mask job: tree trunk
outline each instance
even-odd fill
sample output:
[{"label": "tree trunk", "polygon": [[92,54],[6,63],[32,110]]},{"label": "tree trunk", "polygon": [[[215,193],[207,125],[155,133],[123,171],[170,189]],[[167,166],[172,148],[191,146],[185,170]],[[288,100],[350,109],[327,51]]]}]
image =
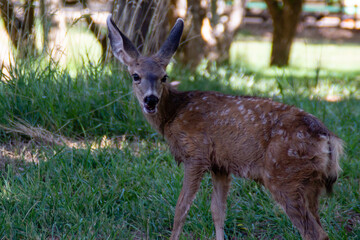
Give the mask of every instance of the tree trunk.
[{"label": "tree trunk", "polygon": [[270,64],[272,66],[284,66],[288,65],[290,56],[290,52],[293,41],[296,34],[297,25],[299,21],[300,15],[302,8],[302,0],[283,0],[282,4],[275,0],[265,0],[267,4],[270,13],[273,21],[273,36],[271,57]]},{"label": "tree trunk", "polygon": [[201,34],[202,25],[207,13],[206,9],[201,5],[201,1],[195,0],[188,0],[188,9],[190,9],[191,19],[186,25],[187,27],[184,31],[183,37],[184,41],[184,45],[177,54],[177,58],[182,64],[186,65],[191,68],[195,68],[205,56],[206,43],[202,37]]},{"label": "tree trunk", "polygon": [[152,54],[156,52],[164,41],[168,33],[168,29],[167,14],[169,6],[169,0],[137,0],[135,1],[121,0],[114,1],[113,18],[118,26],[143,54]]},{"label": "tree trunk", "polygon": [[[86,14],[81,16],[85,17],[84,18],[87,24],[89,29],[94,35],[100,44],[102,49],[102,53],[101,60],[104,61],[105,59],[106,54],[108,46],[107,41],[107,35],[102,33],[102,29],[101,25],[97,24],[92,17],[91,14]],[[83,7],[84,8],[88,8],[88,0],[82,0],[81,3]]]},{"label": "tree trunk", "polygon": [[143,54],[153,53],[158,50],[178,17],[182,17],[185,21],[185,26],[183,36],[176,57],[181,63],[194,69],[200,63],[202,59],[206,58],[212,61],[221,62],[228,60],[229,56],[229,51],[233,38],[239,29],[243,19],[245,0],[233,0],[231,6],[224,0],[201,1],[197,0],[138,0],[134,1],[118,0],[114,2],[113,17],[119,27],[134,43]]},{"label": "tree trunk", "polygon": [[102,56],[101,58],[103,61],[107,50],[108,45],[107,44],[107,36],[101,33],[101,26],[98,25],[100,24],[96,24],[92,18],[90,14],[84,16],[87,23],[90,31],[94,34],[96,38],[99,42],[101,44],[102,52]]},{"label": "tree trunk", "polygon": [[[224,26],[224,30],[223,34],[215,34],[216,38],[216,46],[215,51],[212,52],[215,58],[211,59],[219,63],[228,62],[230,55],[230,48],[235,35],[239,30],[241,26],[245,13],[245,6],[246,0],[234,0],[232,8],[228,12],[228,21],[223,23]],[[210,58],[210,54],[209,55]]]},{"label": "tree trunk", "polygon": [[45,0],[40,0],[40,9],[39,9],[41,25],[43,33],[42,36],[42,42],[43,46],[42,53],[45,53],[47,49],[48,36],[48,32],[47,19],[48,19],[46,15],[46,5]]},{"label": "tree trunk", "polygon": [[47,43],[45,43],[47,51],[49,52],[49,56],[56,62],[61,61],[61,62],[65,61],[66,55],[66,21],[65,16],[63,12],[62,5],[63,4],[62,0],[47,0],[45,3],[45,14],[47,19],[50,19],[46,22],[51,24],[50,26],[46,26],[47,30],[43,33],[47,35]]},{"label": "tree trunk", "polygon": [[188,9],[190,9],[185,16],[180,16],[179,11],[172,11],[174,15],[173,19],[186,16],[187,21],[186,22],[183,37],[183,46],[178,52],[177,57],[183,64],[188,66],[193,69],[199,64],[201,60],[205,58],[211,61],[215,61],[218,63],[226,62],[229,58],[229,50],[234,37],[240,28],[244,14],[244,8],[245,0],[233,0],[231,6],[222,0],[201,1],[195,0],[172,0],[172,5],[175,8],[183,2],[187,3]]},{"label": "tree trunk", "polygon": [[35,8],[32,0],[27,0],[23,6],[22,6],[24,14],[18,16],[15,12],[19,12],[15,8],[13,1],[4,0],[0,0],[0,13],[4,21],[6,30],[14,47],[14,48],[18,50],[18,57],[25,57],[34,52],[35,48],[33,33],[34,20],[35,20],[34,16]]}]

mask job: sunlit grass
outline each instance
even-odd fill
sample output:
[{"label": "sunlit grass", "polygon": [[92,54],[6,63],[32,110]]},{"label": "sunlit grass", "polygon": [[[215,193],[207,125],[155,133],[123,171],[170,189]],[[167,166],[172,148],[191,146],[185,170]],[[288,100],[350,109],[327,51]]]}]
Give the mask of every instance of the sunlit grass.
[{"label": "sunlit grass", "polygon": [[[90,63],[95,64],[99,63],[101,56],[101,48],[100,44],[95,37],[85,25],[80,21],[73,25],[68,25],[65,35],[65,41],[61,47],[61,58],[65,61],[60,61],[59,67],[69,70],[70,74],[74,76],[82,70],[82,68]],[[37,58],[40,57],[47,61],[51,58],[47,54],[53,50],[49,49],[43,52],[43,31],[40,19],[36,19],[36,23],[34,29],[34,33],[36,53],[33,57]],[[4,34],[0,39],[0,60],[8,59],[11,51],[13,51],[11,42],[6,32],[4,24],[0,17],[0,32]],[[17,59],[21,61],[25,59]],[[16,57],[16,50],[15,55]]]},{"label": "sunlit grass", "polygon": [[83,27],[79,26],[80,24],[78,23],[78,26],[74,26],[70,28],[67,32],[67,42],[66,46],[67,50],[66,63],[67,68],[73,73],[77,72],[79,68],[85,64],[85,65],[90,62],[95,63],[99,63],[101,56],[101,48],[100,44],[92,33],[87,29]]},{"label": "sunlit grass", "polygon": [[[233,43],[231,50],[231,58],[230,62],[233,67],[227,71],[242,71],[247,73],[246,82],[236,77],[234,81],[230,81],[230,86],[237,89],[247,87],[253,90],[256,89],[274,96],[281,94],[281,88],[288,93],[295,92],[296,95],[301,94],[310,98],[318,98],[331,100],[352,97],[360,99],[360,45],[348,44],[342,44],[336,45],[332,44],[306,43],[303,41],[296,41],[293,46],[291,54],[290,65],[284,68],[269,67],[271,48],[271,42],[264,40],[240,40]],[[221,78],[221,82],[225,78]]]},{"label": "sunlit grass", "polygon": [[337,101],[350,98],[360,99],[360,76],[353,73],[346,74],[319,69],[308,70],[289,68],[268,68],[263,71],[258,71],[250,70],[245,67],[227,66],[216,66],[215,64],[208,66],[206,62],[204,65],[199,67],[196,74],[192,74],[179,68],[171,68],[170,74],[175,80],[180,81],[179,89],[186,90],[192,89],[201,90],[214,90],[214,89],[232,94],[252,95],[272,97],[278,99],[287,96],[299,97],[311,99],[318,99],[330,101]]},{"label": "sunlit grass", "polygon": [[[301,69],[310,70],[318,68],[330,71],[338,71],[342,72],[349,71],[360,71],[360,44],[350,44],[344,43],[340,44],[318,43],[313,43],[310,41],[296,40],[293,45],[290,57],[290,67]],[[271,46],[271,42],[268,40],[240,40],[232,43],[231,54],[231,63],[233,64],[242,65],[253,69],[260,70],[268,68],[270,62]]]}]

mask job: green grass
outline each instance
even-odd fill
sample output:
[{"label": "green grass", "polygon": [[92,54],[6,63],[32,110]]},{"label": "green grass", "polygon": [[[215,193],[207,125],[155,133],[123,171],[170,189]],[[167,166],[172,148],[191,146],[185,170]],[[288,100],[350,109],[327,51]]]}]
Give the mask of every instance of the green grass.
[{"label": "green grass", "polygon": [[[12,239],[84,238],[89,239],[165,239],[169,237],[174,209],[181,186],[182,168],[177,167],[171,156],[161,142],[150,143],[142,141],[131,147],[125,141],[120,148],[109,147],[90,150],[90,146],[81,149],[43,147],[39,163],[24,163],[21,171],[10,166],[1,174],[0,210],[2,214],[0,220],[0,236]],[[232,189],[229,195],[226,228],[227,238],[270,239],[281,236],[285,239],[300,239],[299,235],[282,211],[277,207],[265,189],[253,182],[234,178]],[[358,186],[359,174],[352,169],[354,176],[342,176],[335,188],[334,197],[322,199],[321,215],[323,224],[333,239],[355,239],[360,232],[359,225],[350,226],[351,221],[360,213]],[[211,219],[210,206],[211,182],[208,175],[203,180],[201,189],[191,209],[186,222],[182,239],[204,239],[215,238]],[[346,231],[350,227],[354,227],[351,232]]]},{"label": "green grass", "polygon": [[[17,123],[19,118],[34,126],[39,126],[57,134],[74,137],[86,137],[104,135],[136,134],[144,136],[154,132],[145,123],[131,90],[131,80],[127,74],[119,71],[114,67],[104,67],[100,65],[89,64],[81,70],[73,77],[66,71],[53,64],[43,65],[43,61],[30,61],[16,65],[13,70],[11,80],[0,83],[0,124],[10,125],[8,121]],[[3,130],[1,134],[6,135]]]},{"label": "green grass", "polygon": [[[64,239],[165,239],[169,238],[176,199],[181,188],[182,168],[177,167],[168,151],[164,150],[163,143],[149,143],[142,140],[135,148],[124,141],[122,148],[109,147],[90,150],[90,146],[83,149],[41,147],[40,163],[24,163],[21,171],[9,165],[1,175],[0,212],[0,236],[10,239]],[[282,211],[276,206],[266,190],[261,186],[253,182],[239,179],[234,179],[228,202],[228,211],[225,230],[228,239],[269,239],[282,237],[286,239],[300,239],[299,235]],[[360,213],[359,198],[359,174],[354,168],[358,169],[358,164],[344,170],[346,174],[352,171],[353,176],[343,175],[335,187],[334,197],[322,199],[321,210],[322,223],[333,239],[356,239],[360,232],[359,226],[349,224]],[[215,238],[210,211],[211,182],[208,174],[203,181],[201,188],[187,218],[182,239],[206,239]],[[349,227],[354,228],[348,233]]]},{"label": "green grass", "polygon": [[[155,133],[145,121],[131,90],[131,78],[114,65],[102,66],[98,64],[99,46],[89,33],[72,29],[69,33],[68,47],[71,55],[67,61],[67,69],[41,59],[19,62],[13,68],[8,82],[0,82],[0,184],[0,239],[168,239],[171,232],[174,211],[183,176],[182,166],[177,166],[161,137]],[[195,75],[172,64],[169,68],[170,79],[180,81],[180,90],[215,90],[230,94],[267,96],[276,100],[297,106],[317,116],[346,143],[346,156],[341,160],[342,174],[335,187],[333,196],[321,198],[321,217],[323,226],[332,239],[357,239],[360,234],[360,83],[358,67],[359,47],[347,45],[339,46],[296,43],[292,55],[292,67],[284,69],[267,67],[270,50],[270,43],[244,40],[234,44],[232,51],[232,66],[201,65]],[[229,197],[225,229],[226,239],[300,239],[300,235],[280,208],[275,204],[267,190],[252,181],[234,178]],[[210,209],[211,179],[206,175],[185,224],[181,239],[215,239],[215,234]],[[64,145],[52,145],[43,141],[32,132],[20,129],[18,124],[48,130],[44,133],[64,136],[72,141]],[[77,46],[75,35],[80,36],[89,46]],[[325,100],[335,96],[338,102],[330,102]],[[110,136],[112,144],[103,144]],[[346,56],[341,58],[330,58],[329,52],[333,56]]]},{"label": "green grass", "polygon": [[[290,56],[290,67],[297,69],[303,69],[310,70],[318,67],[327,70],[343,72],[355,72],[359,73],[360,51],[360,45],[356,44],[347,44],[317,43],[309,41],[297,40],[293,44]],[[255,69],[258,71],[268,68],[270,60],[271,48],[271,42],[264,40],[248,40],[247,39],[236,41],[232,46],[231,53],[231,60],[232,64],[241,65]]]},{"label": "green grass", "polygon": [[[54,146],[36,143],[23,132],[21,140],[29,144],[28,151],[32,154],[34,161],[25,156],[25,150],[15,148],[14,155],[9,155],[1,161],[0,184],[0,238],[7,239],[167,239],[170,235],[176,201],[181,189],[182,167],[177,166],[161,137],[155,134],[144,121],[130,88],[131,83],[126,73],[113,70],[114,66],[101,67],[89,64],[72,77],[67,71],[52,65],[44,66],[43,62],[30,61],[19,65],[13,71],[13,77],[8,83],[0,83],[0,108],[2,113],[0,121],[3,126],[14,127],[9,120],[16,122],[20,120],[30,124],[70,138],[85,138],[85,144],[73,146]],[[218,90],[226,93],[268,96],[280,101],[295,105],[317,116],[346,142],[346,156],[341,160],[342,174],[335,187],[333,197],[321,199],[321,217],[323,225],[332,239],[355,239],[360,235],[359,156],[360,127],[359,86],[355,76],[349,74],[341,81],[338,74],[310,74],[302,77],[289,70],[272,70],[279,73],[275,78],[265,72],[247,74],[247,70],[212,65],[208,68],[200,67],[196,74],[171,66],[169,70],[170,78],[182,81],[180,89]],[[301,239],[298,232],[262,186],[247,180],[235,178],[229,197],[225,231],[227,239]],[[211,179],[206,175],[185,224],[182,239],[213,239],[215,235],[210,210]],[[104,147],[99,147],[104,135],[111,136],[127,135],[127,137]],[[18,134],[11,134],[2,129],[1,141],[3,145],[11,145],[14,138],[18,139]],[[330,91],[342,99],[338,102],[328,102],[324,99]]]},{"label": "green grass", "polygon": [[67,48],[66,65],[67,67],[72,73],[76,73],[79,67],[85,65],[90,61],[94,62],[98,62],[101,57],[101,48],[100,43],[96,40],[91,32],[87,28],[82,29],[76,26],[74,26],[68,30],[66,36],[67,34],[66,50]]}]

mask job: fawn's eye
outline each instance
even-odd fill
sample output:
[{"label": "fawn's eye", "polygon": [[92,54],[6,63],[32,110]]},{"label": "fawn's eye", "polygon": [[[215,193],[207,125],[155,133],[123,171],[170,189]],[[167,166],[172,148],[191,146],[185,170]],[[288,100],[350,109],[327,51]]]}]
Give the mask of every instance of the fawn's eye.
[{"label": "fawn's eye", "polygon": [[164,82],[162,83],[166,82],[166,81],[168,77],[166,74],[161,80],[161,82]]},{"label": "fawn's eye", "polygon": [[141,79],[139,75],[135,73],[135,74],[132,75],[134,81],[139,82]]}]

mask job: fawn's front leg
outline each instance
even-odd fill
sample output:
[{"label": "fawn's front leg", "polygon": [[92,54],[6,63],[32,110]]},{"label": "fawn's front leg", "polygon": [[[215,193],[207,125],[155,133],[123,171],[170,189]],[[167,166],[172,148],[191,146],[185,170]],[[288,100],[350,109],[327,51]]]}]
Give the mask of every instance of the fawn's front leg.
[{"label": "fawn's front leg", "polygon": [[228,193],[230,188],[231,182],[231,175],[224,173],[217,173],[211,172],[212,176],[213,190],[211,204],[211,210],[216,232],[216,240],[224,240],[224,223],[226,215],[226,201]]},{"label": "fawn's front leg", "polygon": [[191,205],[195,197],[200,185],[203,176],[205,172],[203,168],[198,166],[194,165],[185,164],[184,171],[184,176],[182,189],[178,199],[175,212],[174,223],[172,232],[170,240],[175,240],[179,239],[185,220]]}]

